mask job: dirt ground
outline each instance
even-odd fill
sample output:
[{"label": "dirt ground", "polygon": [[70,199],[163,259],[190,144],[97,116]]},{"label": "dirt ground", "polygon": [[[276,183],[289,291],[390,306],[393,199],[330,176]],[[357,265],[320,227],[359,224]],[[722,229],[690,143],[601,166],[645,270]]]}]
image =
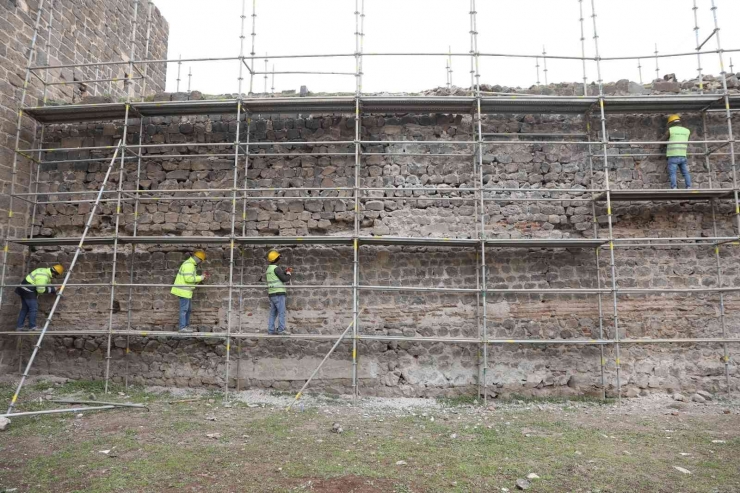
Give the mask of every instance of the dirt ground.
[{"label": "dirt ground", "polygon": [[[146,404],[150,410],[127,409],[14,418],[6,431],[0,433],[0,492],[243,492],[492,492],[519,491],[517,484],[533,492],[740,492],[740,402],[715,395],[708,403],[680,403],[665,395],[623,400],[621,406],[613,402],[517,400],[484,404],[470,400],[440,401],[416,399],[362,399],[355,405],[344,397],[307,397],[287,413],[286,408],[293,396],[254,391],[233,394],[226,404],[222,394],[158,388],[115,388],[104,396],[100,382],[52,382],[37,379],[19,401],[18,411],[64,407],[49,400],[70,397]],[[12,394],[12,386],[0,384],[0,402],[6,402]]]}]

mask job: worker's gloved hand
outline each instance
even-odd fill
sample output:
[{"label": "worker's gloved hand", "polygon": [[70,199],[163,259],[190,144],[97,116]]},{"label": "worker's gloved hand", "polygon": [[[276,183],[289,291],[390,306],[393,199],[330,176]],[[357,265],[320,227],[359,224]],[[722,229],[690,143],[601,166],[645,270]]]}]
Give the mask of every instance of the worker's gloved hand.
[{"label": "worker's gloved hand", "polygon": [[52,295],[56,294],[56,288],[52,286],[50,286],[46,289],[48,289],[48,293]]},{"label": "worker's gloved hand", "polygon": [[286,270],[286,273],[290,275],[292,275],[293,270],[292,267],[288,267]]},{"label": "worker's gloved hand", "polygon": [[210,276],[211,275],[207,272],[204,272],[203,275],[204,280],[207,280]]}]

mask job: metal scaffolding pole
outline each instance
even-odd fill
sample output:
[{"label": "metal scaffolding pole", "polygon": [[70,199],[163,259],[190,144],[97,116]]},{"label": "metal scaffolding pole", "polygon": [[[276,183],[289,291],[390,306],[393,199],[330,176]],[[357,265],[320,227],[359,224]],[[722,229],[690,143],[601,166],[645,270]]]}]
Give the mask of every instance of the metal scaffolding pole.
[{"label": "metal scaffolding pole", "polygon": [[[30,170],[31,174],[30,183],[34,183],[35,190],[33,196],[33,203],[30,224],[29,237],[33,238],[34,234],[34,226],[37,209],[40,171],[41,166],[37,165],[35,166],[31,165]],[[51,0],[49,7],[49,18],[44,49],[48,62],[50,50],[50,42],[54,16],[54,9],[53,0]],[[47,89],[48,69],[43,71],[42,82],[44,86],[43,93],[43,104],[45,107],[47,100]],[[42,124],[39,139],[39,148],[43,147],[46,126]],[[41,162],[42,158],[42,154],[38,152],[37,162]],[[35,169],[35,178],[33,178],[33,173]],[[30,264],[30,254],[28,260]],[[27,271],[30,266],[27,265]]]},{"label": "metal scaffolding pole", "polygon": [[176,92],[180,93],[179,92],[180,84],[181,77],[180,79],[182,61],[181,56],[180,54],[179,57],[177,64],[177,69],[176,88]]},{"label": "metal scaffolding pole", "polygon": [[[242,237],[246,237],[247,215],[247,208],[248,178],[250,151],[251,128],[252,126],[251,113],[247,110],[245,115],[246,131],[246,143],[243,150],[244,156],[244,173],[242,201]],[[242,349],[242,338],[237,338],[237,350],[236,391],[240,391],[240,381]],[[241,287],[239,289],[239,314],[238,318],[239,328],[238,333],[242,333],[242,316],[244,309],[244,293]],[[244,248],[240,248],[240,285],[244,285],[245,261]],[[243,26],[246,19],[246,13],[243,7],[240,19]],[[243,27],[242,26],[240,37],[240,42],[243,46],[245,36]],[[250,72],[250,78],[253,76]]]},{"label": "metal scaffolding pole", "polygon": [[[244,24],[246,4],[246,0],[242,0],[241,26],[239,39],[240,45],[238,88],[237,120],[236,124],[233,181],[233,188],[231,204],[231,217],[229,263],[229,279],[226,338],[224,397],[227,402],[228,398],[230,368],[230,356],[231,330],[233,314],[234,266],[234,262],[236,215],[236,208],[238,181],[239,159],[242,105],[243,63],[240,62],[244,55]],[[246,132],[249,133],[249,127]]]},{"label": "metal scaffolding pole", "polygon": [[[731,165],[735,203],[735,213],[737,225],[737,231],[740,236],[740,201],[738,192],[737,169],[737,164],[735,154],[734,136],[732,118],[732,113],[730,109],[730,100],[727,82],[727,74],[725,69],[723,52],[720,37],[720,31],[715,0],[711,0],[711,9],[713,17],[717,50],[720,66],[720,73],[722,82],[723,96],[725,104],[725,113],[729,144],[730,160]],[[723,350],[724,351],[723,360],[725,368],[728,394],[730,392],[729,369],[729,355],[726,343]],[[726,327],[723,322],[723,338],[726,338]]]},{"label": "metal scaffolding pole", "polygon": [[[151,34],[151,24],[153,5],[152,0],[148,0],[147,27],[146,34],[144,58],[148,59]],[[130,336],[126,335],[126,346],[124,352],[125,367],[124,372],[124,386],[128,388],[129,367],[130,359]],[[135,262],[137,243],[132,243],[131,247],[129,273],[129,284],[133,284],[135,268]],[[133,237],[136,237],[138,232],[140,196],[137,192],[135,197],[134,208]],[[133,299],[133,286],[129,286],[128,292],[127,313],[127,329],[131,330],[132,317],[131,314]],[[139,151],[137,154],[137,163],[135,187],[137,191],[140,189],[142,156]],[[144,68],[144,77],[141,95],[141,99],[144,100],[146,96],[146,89],[148,69],[149,65],[147,63]],[[143,124],[144,118],[139,118],[139,145],[143,144],[144,129]]]},{"label": "metal scaffolding pole", "polygon": [[548,74],[547,61],[547,55],[545,46],[543,44],[543,53],[542,51],[543,59],[543,70],[545,86],[549,85],[548,84],[548,77],[547,72]]},{"label": "metal scaffolding pole", "polygon": [[620,347],[619,343],[620,337],[619,331],[617,301],[617,285],[614,246],[613,218],[611,206],[611,193],[609,177],[607,134],[604,101],[603,82],[601,72],[601,64],[596,17],[595,0],[591,0],[593,28],[593,36],[595,52],[599,93],[598,97],[600,110],[601,132],[601,140],[603,148],[604,168],[604,179],[607,214],[609,247],[613,306],[613,320],[615,347],[616,356],[615,360],[616,368],[617,398],[621,403],[621,376]]},{"label": "metal scaffolding pole", "polygon": [[44,0],[40,0],[34,26],[34,29],[28,54],[24,82],[21,93],[21,98],[18,110],[18,117],[16,123],[16,129],[13,159],[11,171],[11,179],[9,195],[8,212],[8,219],[3,242],[3,261],[2,268],[0,272],[0,307],[2,304],[6,272],[9,255],[10,235],[13,228],[13,213],[16,178],[18,171],[18,166],[20,139],[22,127],[23,111],[28,90],[31,71],[30,72],[36,49],[36,44],[44,6]]},{"label": "metal scaffolding pole", "polygon": [[[703,93],[703,73],[701,59],[701,46],[699,37],[698,14],[698,9],[697,5],[696,0],[692,0],[693,2],[693,8],[692,6],[694,21],[694,30],[696,42],[697,62],[697,69],[699,85],[700,94]],[[705,137],[706,139],[706,132]],[[706,144],[705,149],[706,151]]]},{"label": "metal scaffolding pole", "polygon": [[364,0],[362,0],[362,10],[360,10],[360,0],[355,0],[355,64],[356,78],[355,111],[355,143],[354,196],[354,226],[353,249],[353,287],[352,291],[353,305],[352,344],[352,376],[353,398],[356,403],[359,394],[357,357],[359,314],[359,247],[358,240],[360,232],[360,168],[362,157],[360,105],[362,96],[362,58],[364,18]]},{"label": "metal scaffolding pole", "polygon": [[[255,29],[256,25],[256,0],[252,0],[252,12],[251,16],[252,20],[251,43],[251,51],[250,51],[252,67],[250,69],[249,97],[253,95],[254,72],[255,56],[255,43],[256,33]],[[246,63],[243,59],[242,62]]]},{"label": "metal scaffolding pole", "polygon": [[[583,96],[588,96],[587,85],[587,74],[585,52],[585,34],[584,27],[583,4],[583,0],[578,0],[579,4],[579,14],[580,34],[581,52],[582,60],[583,86]],[[589,155],[591,155],[590,146],[589,147]]]},{"label": "metal scaffolding pole", "polygon": [[[123,128],[123,135],[121,141],[121,156],[119,173],[115,220],[112,267],[110,291],[108,330],[106,357],[104,393],[108,394],[108,389],[110,370],[112,336],[115,300],[116,277],[117,271],[120,218],[122,211],[122,190],[124,177],[125,161],[124,159],[128,134],[128,127],[130,107],[133,90],[133,84],[130,80],[133,74],[133,62],[130,62],[128,72],[127,95]],[[140,0],[134,0],[134,10],[130,40],[130,60],[134,60],[135,49],[136,45],[136,35],[138,16],[138,9]]]},{"label": "metal scaffolding pole", "polygon": [[[587,78],[585,58],[585,35],[583,9],[582,4],[583,0],[579,0],[579,13],[581,53],[584,58],[582,65],[583,77],[583,86],[584,96],[587,95]],[[606,399],[605,362],[604,346],[600,346],[600,359],[599,363],[602,394],[602,399]],[[598,233],[599,231],[596,210],[596,194],[592,194],[591,206],[592,210],[593,234],[594,239],[598,239]],[[588,153],[588,158],[590,185],[592,189],[596,187],[593,164],[593,151],[590,144],[587,149]],[[597,296],[598,304],[599,332],[599,338],[603,340],[603,298],[600,291]],[[597,289],[601,290],[600,259],[600,247],[594,248],[596,275],[596,285]],[[586,126],[586,134],[587,140],[591,141],[591,114],[590,111],[583,115]]]},{"label": "metal scaffolding pole", "polygon": [[483,139],[480,84],[480,68],[478,47],[477,14],[475,0],[470,0],[471,48],[472,48],[471,57],[474,69],[475,82],[476,106],[474,116],[474,141],[478,144],[476,148],[479,174],[477,187],[481,187],[480,200],[480,253],[480,272],[482,296],[482,328],[481,341],[483,357],[483,367],[482,371],[483,383],[483,395],[484,405],[487,405],[488,394],[487,389],[488,358],[487,309],[486,249],[485,206],[483,188]]},{"label": "metal scaffolding pole", "polygon": [[[63,292],[72,273],[83,247],[84,242],[90,229],[100,201],[96,201],[93,206],[79,242],[76,248],[74,256],[61,286],[57,291],[55,300],[39,335],[30,358],[22,375],[20,382],[13,395],[6,414],[12,413],[14,407],[18,397],[32,366],[36,356],[63,294]],[[102,193],[107,184],[119,152],[122,140],[119,143],[110,162],[98,195],[98,199],[102,198]]]}]

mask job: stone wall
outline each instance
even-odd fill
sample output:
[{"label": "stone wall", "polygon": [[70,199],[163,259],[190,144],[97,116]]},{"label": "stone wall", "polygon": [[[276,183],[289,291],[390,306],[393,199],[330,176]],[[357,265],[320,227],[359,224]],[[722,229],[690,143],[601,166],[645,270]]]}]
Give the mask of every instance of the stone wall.
[{"label": "stone wall", "polygon": [[[237,201],[236,234],[271,236],[351,234],[354,217],[350,189],[308,193],[331,200],[301,199],[299,191],[273,192],[269,187],[354,187],[354,147],[331,142],[353,140],[354,120],[340,116],[253,120],[249,142],[279,141],[277,147],[252,147],[262,153],[289,152],[291,156],[251,156],[246,169],[248,187],[263,190],[249,193],[245,219],[241,219],[243,199]],[[470,147],[447,144],[394,145],[367,145],[360,172],[361,186],[396,188],[366,193],[360,212],[361,235],[476,238],[475,204],[466,188],[475,185]],[[226,329],[229,289],[212,286],[228,282],[229,248],[204,244],[177,246],[124,246],[119,253],[117,283],[127,283],[133,257],[133,282],[165,285],[132,290],[119,285],[114,293],[113,327],[153,331],[174,329],[178,305],[168,290],[178,266],[194,248],[206,245],[211,279],[195,295],[194,324],[206,332]],[[479,347],[469,344],[364,341],[359,343],[360,392],[381,395],[450,395],[473,392],[477,385]],[[542,338],[556,341],[614,336],[611,295],[604,295],[601,328],[598,295],[490,293],[486,300],[489,337],[500,339]],[[506,345],[489,348],[491,393],[599,394],[601,353],[599,347]],[[476,338],[481,313],[475,293],[361,291],[359,331],[364,334]],[[483,181],[487,198],[539,198],[552,196],[548,189],[592,187],[586,146],[520,143],[490,147],[484,157]],[[182,340],[152,336],[131,338],[128,356],[126,337],[114,337],[111,369],[117,382],[128,372],[135,383],[222,386],[226,348],[222,339]],[[609,279],[608,251],[603,251],[597,268],[594,252],[587,249],[490,249],[486,250],[488,288],[595,288],[598,270],[604,288]],[[451,247],[360,247],[360,283],[370,285],[476,288],[476,252]],[[622,382],[634,392],[662,391],[672,388],[718,390],[725,378],[719,345],[622,346]],[[620,334],[623,338],[717,337],[722,334],[717,293],[618,295]],[[582,238],[594,235],[589,193],[574,192],[551,202],[486,202],[486,235],[497,238]],[[298,388],[331,346],[331,341],[272,340],[231,342],[231,385],[284,389]],[[619,287],[690,288],[717,286],[717,267],[712,247],[662,247],[615,250]],[[202,156],[206,153],[229,153],[229,146],[184,146],[173,159],[171,148],[147,147],[141,170],[141,189],[171,191],[231,187],[234,158]],[[34,221],[35,234],[46,237],[78,235],[91,206],[58,204],[62,191],[97,191],[104,173],[104,162],[44,165],[40,177],[41,204]],[[226,236],[231,230],[230,201],[216,191],[196,193],[211,200],[144,201],[140,208],[138,235]],[[613,204],[616,237],[714,236],[710,203],[675,202]],[[108,328],[112,255],[108,247],[87,247],[73,280],[86,286],[68,287],[53,329]],[[464,115],[376,115],[363,118],[362,140],[473,140],[470,116]],[[288,324],[295,333],[339,335],[352,319],[351,290],[326,287],[291,291]],[[34,370],[79,378],[99,378],[104,374],[106,337],[73,336],[48,338]],[[258,287],[233,292],[233,332],[265,332],[268,305],[261,279],[267,247],[246,246],[236,254],[235,280]],[[296,268],[295,285],[348,286],[352,281],[352,248],[299,246],[281,248],[286,263]],[[144,119],[144,143],[229,143],[235,140],[236,120],[225,115]],[[667,188],[664,157],[632,155],[661,152],[653,146],[610,149],[613,188]],[[585,132],[582,116],[486,116],[483,132]],[[49,148],[110,144],[123,133],[119,123],[54,126],[45,132]],[[610,139],[646,140],[661,136],[662,116],[610,116]],[[342,344],[315,387],[338,392],[350,389],[351,344]],[[690,161],[697,187],[731,187],[731,170],[727,156],[715,156],[710,174],[699,157]],[[721,248],[724,286],[738,286],[737,249],[729,245]],[[92,235],[112,235],[115,222],[115,204],[107,201],[95,220]],[[718,235],[734,235],[734,207],[730,200],[717,202]],[[72,250],[52,248],[33,251],[31,265],[71,261]],[[738,338],[738,297],[725,294],[726,325],[729,336]],[[615,373],[613,348],[605,348],[607,392],[614,393]],[[16,339],[5,339],[0,364],[17,365]],[[125,164],[123,189],[135,190],[137,167],[135,160]],[[120,231],[133,232],[133,203],[123,205]],[[48,159],[106,158],[106,155],[81,152],[52,153]],[[721,115],[709,119],[711,137],[720,139],[727,130]],[[11,326],[16,307],[12,298],[1,307],[4,328]],[[372,153],[459,153],[460,157],[371,155]],[[605,236],[606,206],[595,204],[600,236]],[[129,126],[130,142],[138,142],[139,120]],[[687,114],[687,126],[698,130],[701,121]],[[602,187],[603,172],[594,172],[593,187]],[[240,161],[237,183],[243,185],[245,161]],[[313,147],[290,144],[300,140],[323,142]],[[732,385],[737,388],[737,369],[732,360]],[[421,185],[445,190],[410,190]],[[730,346],[731,359],[738,357],[736,346]],[[115,173],[109,190],[118,188]]]},{"label": "stone wall", "polygon": [[[134,3],[126,0],[45,0],[33,65],[62,65],[129,60]],[[31,208],[28,203],[18,198],[14,200],[13,217],[7,222],[18,115],[30,47],[40,0],[0,0],[0,215],[4,218],[0,227],[0,236],[4,237],[9,226],[11,237],[25,237],[30,222]],[[128,65],[123,64],[95,67],[54,69],[35,73],[49,82],[68,84],[48,86],[46,96],[48,104],[79,102],[93,96],[106,96],[110,101],[125,97],[127,89],[122,82],[92,84],[74,83],[83,80],[110,78],[125,79]],[[168,24],[157,9],[153,7],[151,24],[150,59],[165,59],[167,52]],[[142,58],[145,51],[147,3],[142,1],[138,9],[135,57]],[[28,193],[32,167],[26,158],[18,156],[15,193]],[[148,93],[164,90],[165,80],[165,64],[150,64],[148,71]],[[43,103],[44,96],[43,85],[37,77],[31,75],[25,102],[25,106],[35,106]],[[34,121],[23,117],[19,147],[27,150],[35,145],[36,125]],[[13,275],[18,276],[25,268],[24,251],[12,246],[7,265]],[[141,96],[142,86],[140,80],[133,80],[133,93]]]}]

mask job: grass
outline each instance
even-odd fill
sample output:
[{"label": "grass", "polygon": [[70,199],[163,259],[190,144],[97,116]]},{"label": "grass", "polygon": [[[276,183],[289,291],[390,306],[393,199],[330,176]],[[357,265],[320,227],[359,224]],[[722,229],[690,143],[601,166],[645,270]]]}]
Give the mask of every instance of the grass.
[{"label": "grass", "polygon": [[[518,406],[502,405],[492,412],[463,399],[444,401],[449,407],[414,412],[369,410],[321,403],[321,409],[307,407],[304,412],[286,413],[282,408],[234,406],[225,409],[218,399],[171,405],[169,396],[128,388],[125,398],[149,403],[152,411],[122,410],[88,413],[82,418],[66,415],[16,418],[7,432],[0,434],[0,488],[18,488],[18,492],[209,491],[221,491],[438,492],[515,491],[515,481],[531,473],[539,474],[530,491],[594,491],[721,492],[740,491],[740,473],[735,462],[740,450],[740,416],[721,414],[671,416],[660,412],[627,415],[606,404],[569,409],[567,404],[534,411]],[[80,382],[54,386],[54,395],[95,393],[102,400],[102,389],[98,383]],[[22,409],[44,405],[30,403],[49,388],[48,384],[34,384],[24,396]],[[345,431],[341,434],[331,433],[332,422],[340,422]],[[0,386],[0,397],[11,396],[13,389]],[[690,469],[691,475],[681,474],[674,466]],[[117,388],[105,400],[120,398]],[[543,402],[516,398],[526,403]],[[726,443],[711,443],[720,437]]]}]

